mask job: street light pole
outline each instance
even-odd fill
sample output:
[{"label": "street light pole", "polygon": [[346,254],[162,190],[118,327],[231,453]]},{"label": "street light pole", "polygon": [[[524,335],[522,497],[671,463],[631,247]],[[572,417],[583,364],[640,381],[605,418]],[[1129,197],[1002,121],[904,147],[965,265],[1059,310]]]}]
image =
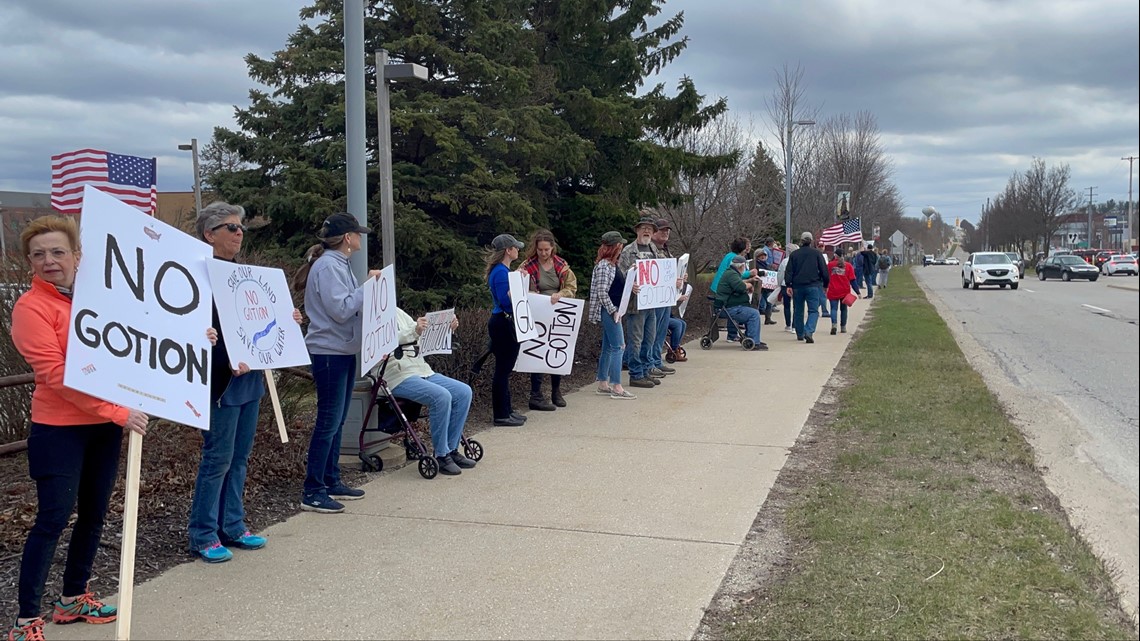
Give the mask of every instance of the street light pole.
[{"label": "street light pole", "polygon": [[815,120],[803,120],[793,121],[789,112],[786,130],[785,175],[785,251],[790,253],[791,241],[791,230],[792,180],[793,130],[796,125],[806,126],[815,125]]},{"label": "street light pole", "polygon": [[184,151],[191,151],[192,157],[194,181],[195,212],[196,216],[200,213],[202,208],[201,195],[201,182],[199,161],[198,142],[196,138],[192,138],[190,144],[182,144],[178,145],[178,149]]},{"label": "street light pole", "polygon": [[394,264],[395,256],[394,225],[394,198],[392,168],[390,103],[388,80],[410,79],[427,80],[428,76],[427,69],[421,65],[408,63],[398,64],[388,64],[388,51],[382,49],[376,52],[378,143],[380,178],[382,259],[384,268]]},{"label": "street light pole", "polygon": [[1129,198],[1125,238],[1122,249],[1126,253],[1131,250],[1132,239],[1135,228],[1133,218],[1133,163],[1138,159],[1135,155],[1121,159],[1129,161]]}]

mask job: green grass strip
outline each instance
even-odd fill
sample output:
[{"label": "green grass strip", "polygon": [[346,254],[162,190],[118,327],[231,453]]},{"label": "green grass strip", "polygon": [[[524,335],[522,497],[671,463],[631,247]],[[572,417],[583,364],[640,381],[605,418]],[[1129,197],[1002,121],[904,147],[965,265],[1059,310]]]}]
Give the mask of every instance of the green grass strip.
[{"label": "green grass strip", "polygon": [[944,323],[906,269],[892,270],[890,288],[877,296],[873,314],[839,366],[852,384],[840,392],[836,422],[817,429],[815,436],[819,473],[798,489],[785,515],[792,569],[772,582],[753,604],[740,606],[721,635],[733,639],[936,639],[959,638],[1083,639],[1137,639],[1132,624],[1116,603],[1107,571],[1073,531],[1033,465],[1032,451],[977,373],[968,364]]}]

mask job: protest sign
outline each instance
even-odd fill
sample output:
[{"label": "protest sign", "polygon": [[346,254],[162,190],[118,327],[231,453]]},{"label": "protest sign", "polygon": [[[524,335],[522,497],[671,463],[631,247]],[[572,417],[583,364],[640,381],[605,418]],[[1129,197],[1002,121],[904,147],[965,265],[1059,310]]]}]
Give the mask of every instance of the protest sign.
[{"label": "protest sign", "polygon": [[777,271],[767,270],[758,270],[758,274],[760,277],[760,284],[761,288],[770,290],[778,288],[777,275]]},{"label": "protest sign", "polygon": [[398,346],[398,339],[394,266],[390,265],[383,269],[377,278],[368,278],[363,287],[364,293],[362,313],[362,331],[361,376],[365,375]]},{"label": "protest sign", "polygon": [[771,248],[769,251],[769,257],[768,264],[772,266],[778,267],[785,257],[785,252],[779,249]]},{"label": "protest sign", "polygon": [[512,309],[509,311],[512,317],[516,335],[517,342],[521,343],[538,337],[538,330],[534,322],[533,315],[529,302],[529,277],[517,271],[513,271],[508,274],[509,287]]},{"label": "protest sign", "polygon": [[[687,253],[677,259],[677,278],[685,279],[687,275],[687,268],[689,261],[689,254]],[[684,284],[676,289],[679,296],[683,293]]]},{"label": "protest sign", "polygon": [[676,303],[677,289],[676,285],[677,275],[677,261],[673,259],[639,259],[636,263],[639,291],[637,297],[638,310],[645,310],[671,306]]},{"label": "protest sign", "polygon": [[64,375],[64,386],[132,409],[202,429],[209,428],[211,347],[205,333],[212,323],[211,289],[206,264],[212,253],[210,246],[88,185],[85,189],[80,240],[85,253],[75,281]]},{"label": "protest sign", "polygon": [[571,373],[577,337],[586,309],[584,300],[561,297],[556,303],[551,303],[550,296],[531,293],[529,302],[538,334],[535,338],[523,342],[513,371],[522,372],[567,375]]},{"label": "protest sign", "polygon": [[[678,313],[679,317],[683,318],[689,302],[690,298],[687,298],[678,305]],[[691,284],[685,283],[683,286],[683,295],[691,297],[693,289]]]},{"label": "protest sign", "polygon": [[252,370],[260,370],[309,365],[310,359],[301,329],[293,319],[293,306],[285,275],[282,269],[238,264],[212,258],[208,263],[211,284],[231,369],[237,369],[239,363],[244,363]]},{"label": "protest sign", "polygon": [[636,282],[637,274],[637,266],[633,265],[626,274],[622,296],[618,309],[618,316],[623,316],[627,313],[632,294],[632,288]]},{"label": "protest sign", "polygon": [[437,354],[452,354],[452,332],[451,325],[455,317],[454,308],[425,314],[429,325],[419,337],[419,352],[421,356]]}]

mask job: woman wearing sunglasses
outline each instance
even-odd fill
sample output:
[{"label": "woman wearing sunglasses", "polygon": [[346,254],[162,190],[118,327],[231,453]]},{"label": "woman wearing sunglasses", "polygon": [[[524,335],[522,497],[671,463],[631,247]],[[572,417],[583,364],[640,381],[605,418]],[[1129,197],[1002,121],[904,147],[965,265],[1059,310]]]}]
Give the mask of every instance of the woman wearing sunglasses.
[{"label": "woman wearing sunglasses", "polygon": [[[198,470],[188,527],[190,551],[210,564],[224,562],[232,558],[231,547],[249,550],[260,549],[266,545],[266,538],[252,533],[244,520],[243,496],[249,457],[253,446],[261,399],[265,391],[263,376],[251,372],[246,362],[231,363],[227,354],[216,305],[213,310],[213,327],[218,330],[218,338],[212,353],[210,430],[203,432],[202,459]],[[212,246],[214,259],[235,263],[242,246],[245,229],[243,222],[245,212],[242,207],[216,201],[202,209],[197,218],[196,229],[199,238]],[[300,312],[294,309],[294,320],[300,322]]]}]

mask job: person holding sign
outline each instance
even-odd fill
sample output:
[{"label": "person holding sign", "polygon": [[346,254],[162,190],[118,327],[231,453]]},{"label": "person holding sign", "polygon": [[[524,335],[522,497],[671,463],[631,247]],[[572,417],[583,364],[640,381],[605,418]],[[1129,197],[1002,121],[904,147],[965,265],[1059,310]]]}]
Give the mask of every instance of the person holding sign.
[{"label": "person holding sign", "polygon": [[[210,563],[226,562],[234,556],[227,546],[250,550],[260,549],[266,545],[265,537],[252,534],[244,520],[243,494],[249,457],[253,446],[261,399],[265,392],[264,379],[260,374],[250,375],[250,368],[246,363],[230,364],[217,309],[214,304],[212,321],[220,336],[212,351],[210,430],[202,431],[203,444],[188,525],[190,552]],[[213,246],[213,258],[233,263],[241,249],[244,237],[244,208],[222,202],[214,202],[201,210],[195,223],[198,238]],[[301,322],[300,311],[294,310],[294,321]]]},{"label": "person holding sign", "polygon": [[[627,336],[626,353],[629,367],[630,387],[654,388],[666,374],[659,370],[654,374],[649,361],[649,352],[655,339],[657,319],[656,310],[637,310],[636,299],[631,299],[624,321]],[[659,251],[652,242],[652,236],[657,229],[656,219],[649,215],[651,210],[644,210],[642,216],[634,227],[636,238],[623,249],[619,257],[618,271],[625,274],[635,265],[637,260],[661,258]]]},{"label": "person holding sign", "polygon": [[492,312],[488,323],[491,351],[496,359],[492,385],[493,422],[495,426],[508,427],[521,427],[527,419],[513,411],[510,389],[510,376],[517,360],[520,348],[511,316],[512,310],[509,281],[510,266],[519,256],[519,251],[525,246],[509,234],[501,234],[493,239],[487,258],[487,280],[493,302]]},{"label": "person holding sign", "polygon": [[[545,229],[537,229],[531,237],[527,257],[519,268],[530,277],[530,291],[549,296],[552,304],[563,298],[572,298],[576,295],[577,285],[576,276],[565,260],[556,254],[556,242],[552,233]],[[550,373],[551,385],[551,400],[547,401],[542,392],[542,380],[545,375],[538,373],[531,373],[531,394],[528,405],[531,410],[554,411],[556,407],[567,407],[560,388],[562,376]]]},{"label": "person holding sign", "polygon": [[[370,233],[369,229],[360,225],[352,214],[341,212],[329,216],[324,222],[318,236],[322,242],[308,249],[305,264],[294,280],[304,277],[304,307],[310,321],[305,341],[312,359],[311,368],[317,391],[317,416],[308,451],[306,477],[304,482],[301,509],[320,513],[339,513],[345,509],[340,500],[357,500],[364,496],[364,490],[346,487],[341,481],[339,459],[342,427],[347,416],[356,376],[356,360],[362,349],[361,316],[364,300],[364,286],[357,283],[349,262],[350,254],[360,250],[362,234]],[[370,270],[367,278],[380,278],[381,270]]]},{"label": "person holding sign", "polygon": [[110,623],[117,618],[117,608],[98,601],[87,587],[93,561],[99,546],[106,513],[117,476],[123,429],[145,434],[149,417],[140,411],[109,403],[63,386],[65,359],[69,335],[73,288],[80,257],[79,231],[74,219],[46,215],[29,222],[21,234],[21,246],[33,272],[31,288],[18,299],[12,311],[11,339],[35,375],[27,450],[29,474],[36,483],[38,506],[35,521],[23,548],[18,591],[19,613],[8,639],[43,639],[42,597],[59,538],[74,511],[77,515],[69,545],[61,598],[54,602],[52,618],[55,623]]},{"label": "person holding sign", "polygon": [[588,319],[595,323],[601,322],[603,333],[597,375],[597,394],[620,400],[630,400],[638,398],[621,386],[621,369],[624,346],[623,330],[619,308],[625,285],[625,275],[617,269],[618,259],[626,242],[618,231],[609,231],[602,236],[591,280]]},{"label": "person holding sign", "polygon": [[[710,287],[711,292],[715,295],[719,292],[719,285],[725,273],[730,269],[733,259],[738,256],[746,257],[751,250],[751,240],[746,237],[737,237],[730,244],[730,250],[722,259],[715,274]],[[739,340],[735,326],[729,322],[726,329],[727,340],[731,342]],[[742,278],[746,280],[752,276],[746,268],[741,274]]]},{"label": "person holding sign", "polygon": [[[653,312],[656,318],[655,337],[648,351],[648,359],[651,371],[656,370],[668,375],[676,373],[676,369],[665,364],[662,357],[667,333],[671,325],[671,310],[677,305],[674,297],[674,304],[666,307],[655,308]],[[671,233],[671,222],[665,218],[659,218],[655,221],[657,228],[651,239],[659,254],[666,258],[673,259],[668,249],[668,243]],[[681,291],[688,274],[678,273],[674,286],[677,291]]]},{"label": "person holding sign", "polygon": [[735,256],[730,263],[730,267],[724,274],[716,291],[717,300],[732,318],[734,322],[744,326],[747,336],[753,340],[754,350],[767,351],[769,346],[760,341],[760,313],[749,304],[748,293],[748,287],[742,277],[747,264],[747,259],[743,256]]},{"label": "person holding sign", "polygon": [[[445,475],[459,475],[462,469],[475,468],[476,462],[463,454],[458,447],[467,418],[472,398],[471,388],[466,384],[434,372],[426,361],[418,352],[417,346],[420,335],[429,327],[426,315],[414,320],[405,312],[397,307],[397,320],[399,347],[389,358],[384,377],[394,397],[413,401],[428,408],[433,449],[440,472]],[[452,332],[459,327],[458,318],[453,318],[451,322]]]}]

